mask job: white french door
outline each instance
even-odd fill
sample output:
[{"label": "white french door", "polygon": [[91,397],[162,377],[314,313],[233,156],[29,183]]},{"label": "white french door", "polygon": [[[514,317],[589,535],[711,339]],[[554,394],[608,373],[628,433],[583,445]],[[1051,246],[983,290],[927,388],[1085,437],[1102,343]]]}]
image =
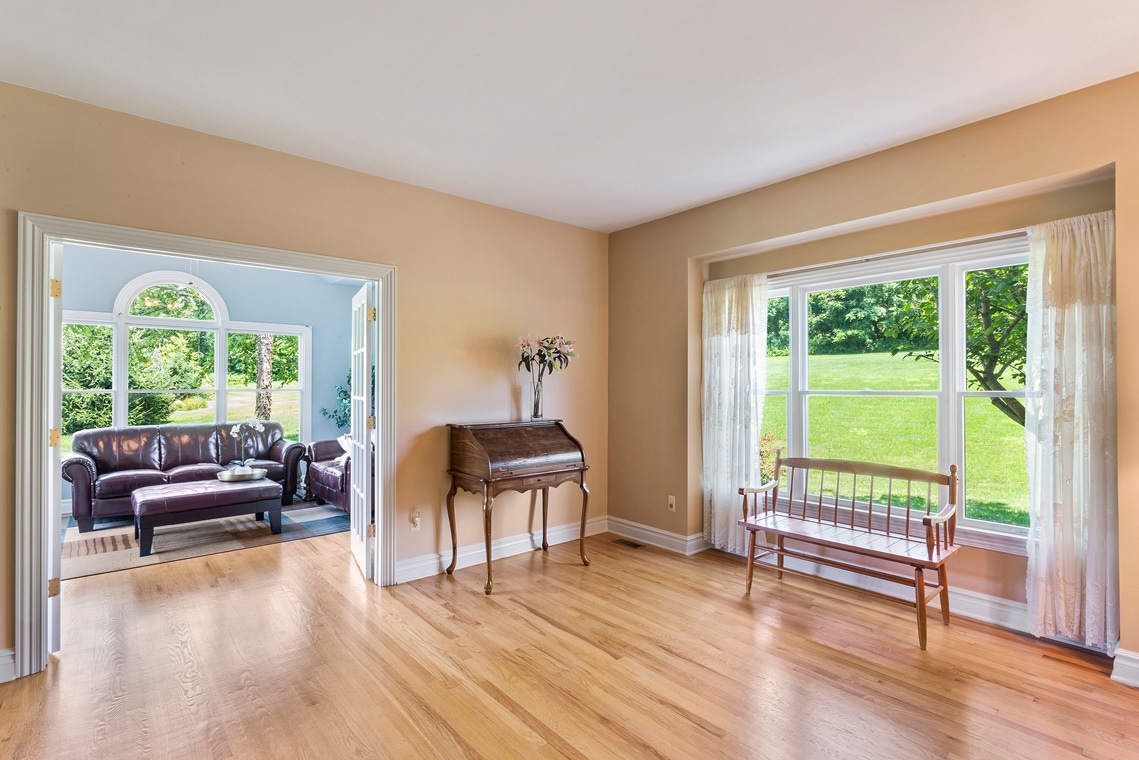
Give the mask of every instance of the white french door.
[{"label": "white french door", "polygon": [[[47,609],[48,652],[55,653],[61,650],[61,595],[59,591],[62,547],[61,502],[62,483],[59,476],[47,478],[48,489],[46,527],[51,539],[48,543],[47,559],[50,582]],[[49,333],[51,337],[48,348],[47,398],[54,401],[50,405],[50,428],[52,432],[49,447],[47,472],[54,474],[60,472],[61,460],[59,437],[62,426],[62,412],[60,403],[62,384],[62,299],[54,294],[49,300]],[[59,283],[62,288],[63,266],[61,246],[53,242],[49,247],[48,264],[52,283]]]},{"label": "white french door", "polygon": [[352,303],[350,418],[351,441],[350,446],[351,468],[350,498],[351,545],[354,558],[366,578],[373,578],[373,568],[371,528],[374,522],[373,507],[373,432],[375,424],[372,382],[375,338],[376,312],[373,285],[369,282],[356,293]]}]

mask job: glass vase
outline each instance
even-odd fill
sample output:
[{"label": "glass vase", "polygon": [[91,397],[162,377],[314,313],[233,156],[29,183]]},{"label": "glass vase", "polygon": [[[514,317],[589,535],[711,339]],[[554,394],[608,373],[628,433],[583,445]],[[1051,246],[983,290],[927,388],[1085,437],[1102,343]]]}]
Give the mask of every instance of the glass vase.
[{"label": "glass vase", "polygon": [[543,378],[535,373],[531,373],[531,420],[539,420],[543,418]]}]

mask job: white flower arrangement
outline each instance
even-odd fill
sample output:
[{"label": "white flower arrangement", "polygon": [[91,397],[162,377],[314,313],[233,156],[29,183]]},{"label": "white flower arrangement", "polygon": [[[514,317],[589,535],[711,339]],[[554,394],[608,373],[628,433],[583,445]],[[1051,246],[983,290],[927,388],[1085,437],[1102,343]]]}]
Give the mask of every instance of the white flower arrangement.
[{"label": "white flower arrangement", "polygon": [[238,438],[239,447],[241,456],[240,460],[235,460],[239,467],[248,469],[247,460],[245,456],[245,448],[244,444],[246,431],[250,429],[254,430],[258,432],[263,432],[265,428],[261,420],[253,419],[247,419],[230,427],[230,435]]},{"label": "white flower arrangement", "polygon": [[576,355],[574,349],[574,342],[560,335],[537,339],[529,337],[520,338],[516,346],[520,349],[519,369],[524,367],[531,375],[532,397],[532,418],[537,419],[542,418],[542,384],[544,375],[560,371],[568,366],[571,358]]}]

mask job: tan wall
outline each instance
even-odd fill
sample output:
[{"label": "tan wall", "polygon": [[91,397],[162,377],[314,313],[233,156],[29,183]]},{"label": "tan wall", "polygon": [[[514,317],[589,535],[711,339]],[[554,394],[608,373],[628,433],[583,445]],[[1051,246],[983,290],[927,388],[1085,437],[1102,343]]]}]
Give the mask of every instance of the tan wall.
[{"label": "tan wall", "polygon": [[[692,387],[690,307],[695,274],[690,259],[826,228],[1090,170],[1115,164],[1119,293],[1128,293],[1139,278],[1139,139],[1133,127],[1139,117],[1139,74],[1123,78],[610,235],[610,515],[680,533],[698,520],[664,512],[660,493],[699,494],[683,478],[691,478],[691,437],[700,435],[692,406],[700,398]],[[981,210],[947,213],[934,218],[761,255],[765,270],[848,257],[849,251],[876,252],[957,239],[1032,223],[1042,213],[1054,218],[1101,208],[1109,190],[1106,183],[1037,198],[993,204]],[[1121,425],[1119,441],[1122,647],[1139,651],[1139,514],[1128,495],[1139,487],[1139,430]],[[972,550],[956,571],[962,586],[1009,598],[1023,598],[1023,559]],[[1132,419],[1139,410],[1139,348],[1121,340],[1118,355],[1119,419]],[[1121,298],[1118,309],[1118,333],[1123,336],[1139,331],[1139,301]],[[742,260],[713,266],[716,276],[726,276],[756,265]],[[694,496],[678,507],[678,512],[699,513],[700,503]]]},{"label": "tan wall", "polygon": [[[562,417],[587,450],[592,517],[607,511],[607,239],[605,235],[0,83],[0,470],[0,532],[0,648],[12,647],[14,497],[11,474],[14,464],[16,277],[17,212],[23,211],[387,264],[397,266],[398,559],[449,549],[444,508],[447,456],[445,422],[521,419],[519,381],[513,344],[519,334],[564,334],[579,341],[579,355],[567,370],[548,381],[546,415]],[[508,493],[495,502],[496,536],[517,534],[528,529],[530,498]],[[551,494],[551,525],[575,523],[581,496],[567,485]],[[460,545],[482,542],[477,502],[461,496]],[[421,531],[409,533],[408,513],[418,507],[423,515]]]}]

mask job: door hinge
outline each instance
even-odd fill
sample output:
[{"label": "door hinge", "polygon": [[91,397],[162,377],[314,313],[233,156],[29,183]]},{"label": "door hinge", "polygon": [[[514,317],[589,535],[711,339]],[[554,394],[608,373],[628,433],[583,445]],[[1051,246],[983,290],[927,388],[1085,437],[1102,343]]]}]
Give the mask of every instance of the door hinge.
[{"label": "door hinge", "polygon": [[48,584],[48,597],[51,598],[56,597],[60,595],[60,578],[50,578]]},{"label": "door hinge", "polygon": [[375,429],[376,425],[376,418],[374,415],[370,415],[367,419],[366,425],[367,429],[372,430],[370,429]]},{"label": "door hinge", "polygon": [[60,445],[61,441],[61,430],[57,428],[53,428],[49,430],[49,447],[56,447]]},{"label": "door hinge", "polygon": [[375,538],[375,525],[370,523],[367,527],[367,538]]},{"label": "door hinge", "polygon": [[377,309],[374,307],[372,307],[367,309],[367,321],[372,322],[377,322]]},{"label": "door hinge", "polygon": [[61,297],[62,287],[62,282],[58,279],[52,278],[50,281],[50,297],[57,298]]}]

